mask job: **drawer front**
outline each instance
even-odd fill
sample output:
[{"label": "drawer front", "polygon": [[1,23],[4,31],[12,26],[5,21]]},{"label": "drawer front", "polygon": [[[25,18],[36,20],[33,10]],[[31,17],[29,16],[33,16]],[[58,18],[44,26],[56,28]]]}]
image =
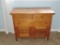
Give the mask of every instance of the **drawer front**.
[{"label": "drawer front", "polygon": [[29,27],[32,21],[31,19],[23,19],[19,20],[20,19],[13,21],[15,22],[15,26],[28,26]]},{"label": "drawer front", "polygon": [[19,19],[23,19],[23,14],[19,15],[13,15],[14,20]]},{"label": "drawer front", "polygon": [[32,19],[32,15],[30,14],[22,14],[18,15],[13,15],[13,16],[15,20],[18,19]]},{"label": "drawer front", "polygon": [[34,14],[33,17],[33,19],[43,20],[47,20],[51,19],[52,15],[40,14]]},{"label": "drawer front", "polygon": [[19,37],[29,37],[29,31],[28,27],[26,27],[20,26],[19,29]]},{"label": "drawer front", "polygon": [[46,36],[46,31],[48,30],[44,29],[37,29],[33,27],[30,27],[29,34],[30,36],[35,37]]},{"label": "drawer front", "polygon": [[22,18],[27,19],[32,19],[32,14],[24,14],[24,17]]},{"label": "drawer front", "polygon": [[50,25],[50,22],[43,21],[39,20],[33,20],[30,24],[30,26],[33,26],[38,27],[36,26],[41,27],[45,27]]},{"label": "drawer front", "polygon": [[35,26],[38,27],[36,26],[40,27],[43,27],[50,26],[50,22],[43,21],[37,20],[31,20],[27,19],[29,20],[15,20],[14,22],[16,27],[17,26],[29,26],[27,27]]},{"label": "drawer front", "polygon": [[21,26],[19,27],[19,31],[21,34],[25,33],[25,34],[29,33],[29,28],[27,27]]},{"label": "drawer front", "polygon": [[35,26],[38,27],[36,26],[40,27],[38,26],[43,27],[50,26],[50,22],[37,20],[32,20],[26,19],[28,20],[15,20],[14,23],[15,21],[15,26],[29,26],[27,27]]}]

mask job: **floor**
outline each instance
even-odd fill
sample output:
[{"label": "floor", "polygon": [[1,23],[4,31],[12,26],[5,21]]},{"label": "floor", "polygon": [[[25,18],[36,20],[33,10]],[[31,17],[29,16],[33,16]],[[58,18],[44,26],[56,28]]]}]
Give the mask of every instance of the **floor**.
[{"label": "floor", "polygon": [[33,39],[32,38],[28,39],[30,38],[18,39],[18,41],[15,40],[15,38],[14,34],[9,33],[7,36],[4,32],[0,32],[0,45],[60,45],[60,33],[56,32],[51,32],[50,35],[50,40],[48,41],[47,42],[46,38],[38,38],[34,39],[36,38]]}]

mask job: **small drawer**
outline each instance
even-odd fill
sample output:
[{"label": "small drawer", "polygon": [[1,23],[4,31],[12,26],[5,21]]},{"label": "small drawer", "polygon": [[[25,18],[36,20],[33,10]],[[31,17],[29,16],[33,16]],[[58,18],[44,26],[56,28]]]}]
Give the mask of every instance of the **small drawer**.
[{"label": "small drawer", "polygon": [[29,30],[29,35],[31,36],[35,36],[36,34],[36,28],[34,27],[30,27]]},{"label": "small drawer", "polygon": [[36,29],[37,33],[36,31],[36,34],[45,34],[46,33],[46,29]]},{"label": "small drawer", "polygon": [[13,15],[15,21],[16,20],[19,19],[17,20],[24,19],[32,19],[32,14],[21,14],[17,15]]},{"label": "small drawer", "polygon": [[39,19],[43,18],[42,15],[33,14],[33,19]]},{"label": "small drawer", "polygon": [[39,37],[40,35],[44,36],[42,35],[46,35],[46,31],[48,30],[44,29],[36,29],[35,27],[31,27],[29,31],[29,35],[32,36],[38,36]]},{"label": "small drawer", "polygon": [[29,34],[20,34],[19,37],[26,38],[24,37],[29,37]]},{"label": "small drawer", "polygon": [[36,29],[37,33],[36,31],[36,37],[41,37],[46,36],[46,34],[47,30],[45,29]]},{"label": "small drawer", "polygon": [[33,19],[38,20],[47,21],[51,20],[52,15],[48,15],[40,14],[38,15],[34,14],[33,17]]},{"label": "small drawer", "polygon": [[29,32],[29,28],[28,27],[20,26],[19,27],[19,33],[22,34],[28,34]]},{"label": "small drawer", "polygon": [[19,29],[19,37],[29,37],[29,31],[28,27],[20,26]]},{"label": "small drawer", "polygon": [[13,15],[14,20],[23,19],[24,15],[22,14],[18,14],[20,15]]},{"label": "small drawer", "polygon": [[24,18],[22,19],[32,19],[32,14],[24,14],[23,16]]},{"label": "small drawer", "polygon": [[30,19],[19,19],[21,20],[17,20],[13,21],[15,22],[15,25],[20,26],[28,26],[29,27],[31,22],[33,21]]},{"label": "small drawer", "polygon": [[45,27],[49,24],[45,22],[47,21],[35,20],[33,20],[31,24],[31,26],[35,26],[36,27],[37,26],[42,27],[46,26]]}]

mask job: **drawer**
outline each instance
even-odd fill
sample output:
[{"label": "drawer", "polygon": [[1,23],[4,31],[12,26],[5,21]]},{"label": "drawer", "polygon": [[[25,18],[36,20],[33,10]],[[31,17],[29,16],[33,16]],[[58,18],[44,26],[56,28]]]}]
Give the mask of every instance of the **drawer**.
[{"label": "drawer", "polygon": [[23,18],[26,19],[32,19],[32,14],[24,14]]},{"label": "drawer", "polygon": [[17,15],[13,15],[14,19],[14,20],[19,19],[32,19],[32,15],[30,14],[21,14]]},{"label": "drawer", "polygon": [[22,34],[28,34],[29,32],[29,28],[28,27],[20,26],[19,27],[19,33]]},{"label": "drawer", "polygon": [[50,26],[50,21],[48,22],[49,21],[38,20],[26,19],[21,19],[19,20],[15,20],[14,22],[15,26],[29,26],[27,27],[35,26],[39,26],[43,27]]},{"label": "drawer", "polygon": [[31,26],[37,26],[44,27],[49,26],[50,22],[48,22],[40,20],[33,20],[30,25]]},{"label": "drawer", "polygon": [[29,34],[19,34],[19,37],[22,38],[29,37]]},{"label": "drawer", "polygon": [[44,29],[37,29],[33,27],[31,27],[29,31],[29,35],[31,36],[35,36],[36,37],[37,36],[38,37],[42,35],[42,36],[45,35],[46,35],[46,31],[48,30]]},{"label": "drawer", "polygon": [[20,26],[19,29],[19,37],[29,37],[29,28],[28,27]]},{"label": "drawer", "polygon": [[14,20],[19,19],[23,19],[24,15],[22,14],[18,15],[13,15],[13,18]]},{"label": "drawer", "polygon": [[45,25],[45,27],[50,25],[50,22],[43,21],[37,20],[32,20],[34,21],[30,20],[20,20],[18,21],[19,20],[15,21],[15,25],[18,26],[29,26],[27,27],[34,26],[40,26],[44,27]]},{"label": "drawer", "polygon": [[53,15],[43,15],[45,14],[35,15],[34,13],[33,18],[33,19],[38,20],[46,21],[50,21],[50,20],[52,16]]},{"label": "drawer", "polygon": [[30,27],[29,30],[29,35],[31,36],[35,36],[36,34],[36,28],[34,27]]},{"label": "drawer", "polygon": [[28,26],[29,27],[32,21],[31,19],[22,19],[18,20],[15,20],[14,22],[16,26]]}]

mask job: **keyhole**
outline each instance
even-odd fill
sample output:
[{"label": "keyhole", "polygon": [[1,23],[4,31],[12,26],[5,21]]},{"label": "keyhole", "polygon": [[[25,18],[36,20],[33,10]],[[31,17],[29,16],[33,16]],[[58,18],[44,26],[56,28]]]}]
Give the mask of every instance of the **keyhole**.
[{"label": "keyhole", "polygon": [[33,13],[32,15],[32,20],[33,18]]},{"label": "keyhole", "polygon": [[47,24],[47,22],[44,23]]},{"label": "keyhole", "polygon": [[43,16],[40,17],[43,18]]},{"label": "keyhole", "polygon": [[23,13],[22,18],[24,18],[24,14]]},{"label": "keyhole", "polygon": [[18,25],[20,24],[19,22]]}]

